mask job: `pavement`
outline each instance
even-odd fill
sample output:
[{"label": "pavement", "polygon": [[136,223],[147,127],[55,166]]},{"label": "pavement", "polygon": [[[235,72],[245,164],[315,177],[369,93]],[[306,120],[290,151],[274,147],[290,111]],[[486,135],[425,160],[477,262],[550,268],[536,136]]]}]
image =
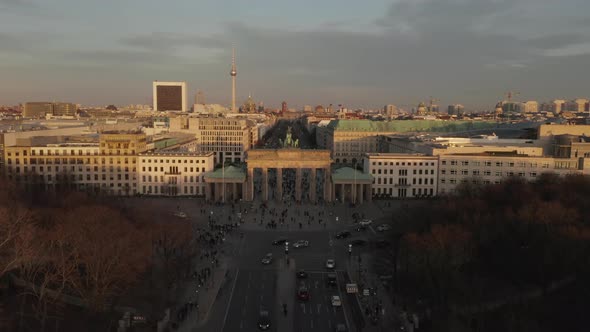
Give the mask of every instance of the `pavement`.
[{"label": "pavement", "polygon": [[[345,286],[348,274],[353,277],[354,267],[347,266],[348,254],[348,243],[355,238],[369,240],[375,236],[374,227],[383,221],[391,222],[390,216],[385,221],[384,216],[399,208],[402,203],[394,201],[376,201],[356,207],[340,203],[318,204],[299,204],[268,201],[263,217],[261,202],[242,202],[222,205],[208,204],[199,199],[142,199],[141,203],[158,205],[163,212],[180,210],[188,214],[187,219],[201,227],[205,226],[210,215],[219,224],[234,224],[242,222],[227,238],[222,246],[225,253],[219,255],[220,267],[214,270],[206,285],[200,288],[197,296],[195,282],[191,280],[182,285],[176,299],[179,303],[198,296],[199,309],[193,311],[178,329],[182,331],[236,331],[257,329],[258,313],[261,307],[268,308],[279,331],[331,331],[337,323],[343,322],[349,327],[349,331],[361,331],[356,328],[355,311],[362,312],[358,305],[363,303],[347,296]],[[352,231],[352,238],[338,240],[333,237],[339,230],[348,229],[353,225],[352,215],[354,211],[375,221],[373,227],[363,232]],[[294,279],[296,269],[304,269],[309,272],[309,284],[312,296],[308,303],[299,303],[295,296],[298,281]],[[270,245],[277,237],[287,237],[293,242],[300,239],[309,240],[309,248],[289,248],[290,264],[285,268],[284,247]],[[333,258],[337,261],[338,287],[332,288],[327,286],[325,280],[327,273],[324,262],[328,258]],[[276,228],[270,229],[265,225],[272,219],[277,220],[284,209],[288,210],[283,224],[278,223]],[[344,304],[341,309],[331,308],[330,297],[340,293]],[[264,266],[259,262],[267,252],[272,252],[276,260],[269,266]],[[354,252],[370,256],[372,251],[365,247],[357,247]],[[281,301],[286,299],[288,306],[287,318],[282,313]],[[384,304],[387,313],[395,311]],[[368,323],[364,332],[373,327]],[[171,212],[165,212],[168,218]]]}]

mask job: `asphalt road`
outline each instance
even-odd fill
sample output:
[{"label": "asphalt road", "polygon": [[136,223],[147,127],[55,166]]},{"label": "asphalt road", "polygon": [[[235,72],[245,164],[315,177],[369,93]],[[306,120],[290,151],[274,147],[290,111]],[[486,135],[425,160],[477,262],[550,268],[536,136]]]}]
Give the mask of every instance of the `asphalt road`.
[{"label": "asphalt road", "polygon": [[[297,231],[285,232],[260,230],[262,231],[246,231],[234,264],[237,271],[237,279],[232,287],[224,318],[223,331],[227,332],[256,330],[260,308],[270,310],[274,328],[278,317],[283,315],[281,306],[277,303],[293,303],[293,307],[288,307],[288,316],[295,332],[306,331],[332,331],[338,323],[347,324],[350,317],[345,316],[346,307],[352,304],[345,302],[341,308],[333,308],[331,304],[331,295],[338,295],[343,299],[346,259],[348,259],[347,244],[349,240],[335,240],[329,231]],[[277,281],[277,273],[286,267],[285,245],[273,246],[272,241],[285,236],[290,241],[289,253],[291,268],[295,270],[303,269],[308,272],[308,278],[296,280],[293,289],[298,289],[302,281],[310,290],[310,300],[304,303],[296,299],[296,292],[292,293],[293,299],[280,299]],[[335,258],[339,284],[335,286],[328,285],[327,278],[328,271],[325,266],[327,258]],[[300,239],[309,241],[309,247],[293,248],[291,244]],[[273,264],[263,266],[261,259],[268,253],[273,253]]]}]

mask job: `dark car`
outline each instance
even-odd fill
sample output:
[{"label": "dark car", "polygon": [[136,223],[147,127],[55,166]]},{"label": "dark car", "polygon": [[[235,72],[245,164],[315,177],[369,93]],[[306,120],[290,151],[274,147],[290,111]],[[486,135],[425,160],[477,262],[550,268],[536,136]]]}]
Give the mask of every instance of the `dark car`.
[{"label": "dark car", "polygon": [[367,228],[367,226],[363,225],[359,225],[355,227],[355,230],[358,232],[365,231]]},{"label": "dark car", "polygon": [[271,243],[274,245],[284,245],[287,241],[288,243],[288,239],[284,238],[280,238],[275,240]]},{"label": "dark car", "polygon": [[307,278],[308,275],[307,274],[304,270],[299,270],[296,274],[297,278],[302,279]]},{"label": "dark car", "polygon": [[338,233],[337,233],[335,237],[338,239],[340,239],[347,238],[351,236],[351,233],[348,231],[342,231]]},{"label": "dark car", "polygon": [[259,314],[258,325],[259,329],[263,330],[267,330],[270,328],[271,324],[270,315],[268,311],[266,310],[261,310]]},{"label": "dark car", "polygon": [[308,301],[310,297],[309,291],[306,286],[301,286],[297,292],[297,298],[302,301]]},{"label": "dark car", "polygon": [[337,277],[336,273],[328,273],[327,277],[327,281],[329,285],[336,285],[337,283]]},{"label": "dark car", "polygon": [[362,239],[355,239],[350,242],[351,245],[356,246],[365,246],[367,243],[367,241]]}]

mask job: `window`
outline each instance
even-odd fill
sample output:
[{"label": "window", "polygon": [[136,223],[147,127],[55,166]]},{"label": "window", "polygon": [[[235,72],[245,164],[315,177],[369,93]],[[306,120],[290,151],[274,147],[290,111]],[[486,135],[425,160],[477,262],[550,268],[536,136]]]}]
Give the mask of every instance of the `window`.
[{"label": "window", "polygon": [[480,175],[480,171],[478,170],[473,170],[472,173],[474,176],[479,176]]},{"label": "window", "polygon": [[452,160],[451,163],[451,165],[457,165],[457,161],[456,160]]},{"label": "window", "polygon": [[496,167],[502,167],[502,162],[496,162]]}]

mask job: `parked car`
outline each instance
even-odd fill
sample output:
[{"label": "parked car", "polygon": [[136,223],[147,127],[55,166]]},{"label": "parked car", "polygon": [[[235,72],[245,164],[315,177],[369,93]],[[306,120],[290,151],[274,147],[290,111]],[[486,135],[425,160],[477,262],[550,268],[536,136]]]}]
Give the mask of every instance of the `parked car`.
[{"label": "parked car", "polygon": [[272,262],[273,257],[272,253],[268,253],[261,259],[262,264],[267,265],[271,264]]},{"label": "parked car", "polygon": [[373,221],[370,219],[363,219],[359,224],[363,226],[367,226],[371,225]]},{"label": "parked car", "polygon": [[335,260],[333,259],[327,259],[326,264],[326,268],[330,269],[334,269],[335,267]]},{"label": "parked car", "polygon": [[331,302],[332,306],[336,307],[340,307],[342,304],[340,297],[335,295],[331,297]]},{"label": "parked car", "polygon": [[387,224],[382,224],[377,227],[377,231],[382,232],[390,230],[392,228]]},{"label": "parked car", "polygon": [[309,246],[309,242],[305,240],[297,240],[293,245],[294,248],[307,247]]},{"label": "parked car", "polygon": [[348,231],[342,231],[338,233],[337,233],[335,237],[338,239],[340,239],[347,238],[351,236],[351,233]]}]

